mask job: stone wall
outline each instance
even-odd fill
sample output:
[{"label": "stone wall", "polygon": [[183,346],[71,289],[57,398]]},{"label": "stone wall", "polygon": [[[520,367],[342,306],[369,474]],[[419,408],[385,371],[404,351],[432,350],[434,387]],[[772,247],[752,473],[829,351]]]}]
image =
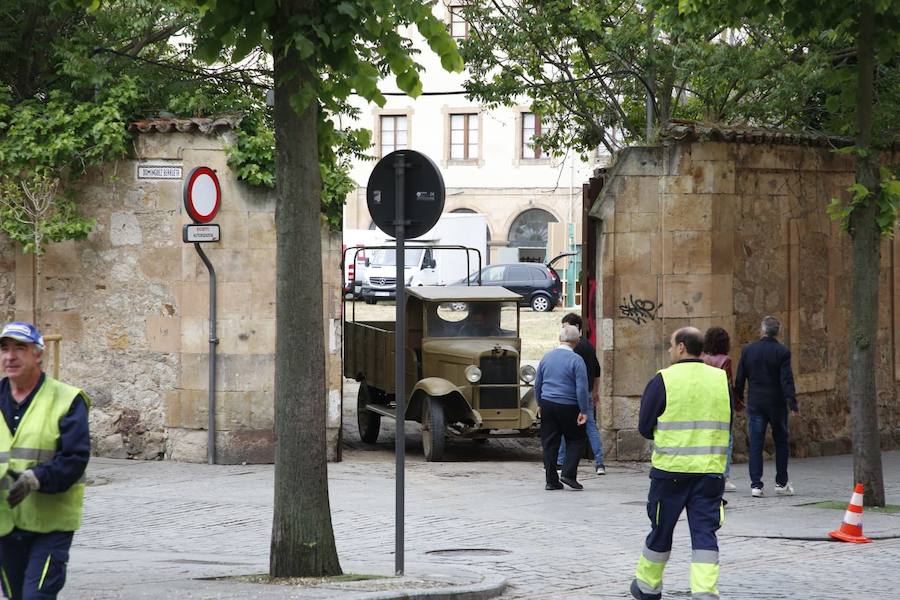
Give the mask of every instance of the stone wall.
[{"label": "stone wall", "polygon": [[[605,184],[591,211],[598,229],[598,314],[602,315],[598,344],[604,366],[600,426],[611,458],[630,460],[649,458],[650,446],[636,431],[640,394],[655,371],[668,365],[668,337],[676,328],[690,324],[703,330],[715,324],[730,331],[735,369],[742,346],[758,338],[760,318],[772,313],[785,323],[784,341],[791,349],[802,418],[791,418],[791,451],[796,456],[812,456],[850,451],[849,411],[847,407],[848,329],[850,309],[850,238],[824,212],[831,197],[846,197],[846,189],[854,180],[853,158],[833,153],[826,147],[763,143],[740,143],[669,139],[662,146],[626,149],[606,174]],[[900,314],[895,310],[900,300],[900,244],[885,240],[882,252],[881,313],[877,378],[880,423],[883,447],[900,446],[900,410],[896,403],[900,363],[893,341],[900,325]],[[735,434],[735,460],[745,459],[747,444],[745,417],[739,414]],[[899,155],[886,158],[897,165]]]},{"label": "stone wall", "polygon": [[[60,379],[83,387],[92,398],[91,425],[95,453],[102,456],[201,461],[207,460],[209,305],[209,276],[193,245],[181,242],[181,229],[189,220],[182,207],[182,179],[137,179],[138,164],[180,166],[186,176],[194,166],[207,165],[216,170],[222,187],[222,207],[215,221],[221,225],[222,242],[203,245],[217,273],[217,380],[216,387],[217,463],[268,462],[274,461],[273,406],[275,331],[275,251],[274,196],[237,182],[227,166],[224,147],[229,135],[228,126],[205,134],[188,125],[186,133],[160,126],[135,136],[134,157],[93,172],[81,183],[78,195],[82,213],[98,222],[87,241],[56,244],[49,247],[41,269],[41,330],[63,335]],[[336,458],[340,411],[340,310],[339,280],[340,237],[323,229],[323,261],[328,380],[328,456]],[[31,319],[31,257],[17,253],[4,239],[0,243],[0,298],[8,317]]]}]

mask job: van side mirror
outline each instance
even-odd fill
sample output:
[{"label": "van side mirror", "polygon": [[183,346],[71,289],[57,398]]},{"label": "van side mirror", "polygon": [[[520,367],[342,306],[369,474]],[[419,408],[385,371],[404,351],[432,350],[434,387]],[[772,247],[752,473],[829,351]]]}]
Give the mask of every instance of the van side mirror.
[{"label": "van side mirror", "polygon": [[436,260],[432,258],[430,259],[425,259],[423,262],[423,267],[425,268],[432,269],[436,267]]},{"label": "van side mirror", "polygon": [[370,265],[370,259],[368,258],[366,258],[364,263],[366,267],[369,267]]}]

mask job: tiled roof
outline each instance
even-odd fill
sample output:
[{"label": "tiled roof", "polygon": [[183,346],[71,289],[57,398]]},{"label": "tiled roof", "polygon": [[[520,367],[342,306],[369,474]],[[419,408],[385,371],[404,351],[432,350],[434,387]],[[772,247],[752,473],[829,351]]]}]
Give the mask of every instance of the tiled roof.
[{"label": "tiled roof", "polygon": [[795,132],[746,126],[744,127],[728,126],[688,121],[673,120],[660,131],[660,138],[675,140],[704,140],[754,144],[773,144],[838,147],[849,146],[855,142],[850,138],[831,136],[809,132]]},{"label": "tiled roof", "polygon": [[128,123],[128,130],[133,132],[148,133],[154,132],[159,133],[185,133],[198,132],[206,134],[214,133],[236,129],[241,121],[240,117],[225,116],[214,118],[160,118],[136,120]]}]

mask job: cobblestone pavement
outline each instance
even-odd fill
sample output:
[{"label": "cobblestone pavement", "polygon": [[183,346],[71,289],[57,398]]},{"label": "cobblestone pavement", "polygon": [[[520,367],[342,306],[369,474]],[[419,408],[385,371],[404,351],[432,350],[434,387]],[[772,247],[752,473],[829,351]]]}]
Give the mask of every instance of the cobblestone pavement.
[{"label": "cobblestone pavement", "polygon": [[[415,424],[408,424],[406,561],[451,570],[460,566],[505,576],[510,584],[505,597],[538,599],[629,598],[626,591],[649,524],[646,513],[647,464],[612,463],[605,478],[594,476],[587,461],[582,463],[583,492],[544,490],[537,440],[493,440],[483,445],[465,441],[450,442],[448,463],[424,463]],[[139,462],[96,459],[90,468],[95,484],[89,488],[84,526],[76,537],[65,598],[112,598],[132,584],[159,585],[196,578],[266,571],[272,508],[272,466],[212,466],[165,462]],[[791,461],[796,497],[751,499],[745,464],[735,467],[739,492],[728,495],[727,521],[720,534],[722,573],[720,589],[725,599],[896,597],[900,576],[900,515],[865,513],[865,533],[885,538],[864,546],[827,541],[827,532],[840,524],[843,511],[803,506],[823,500],[849,501],[852,472],[850,456]],[[329,465],[331,506],[339,551],[345,571],[381,572],[393,564],[394,490],[393,430],[386,420],[377,446],[359,444],[351,411],[347,413],[343,462]],[[677,528],[672,560],[667,570],[665,598],[688,597],[689,538],[686,522]],[[884,453],[888,502],[900,503],[900,452]],[[200,594],[164,595],[158,597],[214,597]],[[766,463],[767,482],[771,486],[773,466]]]}]

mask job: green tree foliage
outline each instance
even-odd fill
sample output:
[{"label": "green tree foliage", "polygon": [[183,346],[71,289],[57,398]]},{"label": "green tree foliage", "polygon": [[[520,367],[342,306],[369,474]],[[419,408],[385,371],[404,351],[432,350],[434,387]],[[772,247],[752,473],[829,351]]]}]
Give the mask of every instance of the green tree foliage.
[{"label": "green tree foliage", "polygon": [[570,146],[587,153],[602,145],[609,153],[627,144],[652,141],[653,133],[647,129],[647,96],[651,99],[653,130],[672,119],[688,119],[730,124],[753,122],[807,129],[814,117],[800,108],[809,104],[809,89],[817,89],[816,79],[820,77],[821,55],[787,36],[777,24],[760,21],[738,31],[712,25],[702,28],[685,28],[643,1],[494,0],[469,4],[463,12],[472,29],[461,47],[472,77],[466,88],[477,98],[489,103],[511,103],[528,96],[534,109],[558,125],[542,138],[542,145],[562,151]]}]

